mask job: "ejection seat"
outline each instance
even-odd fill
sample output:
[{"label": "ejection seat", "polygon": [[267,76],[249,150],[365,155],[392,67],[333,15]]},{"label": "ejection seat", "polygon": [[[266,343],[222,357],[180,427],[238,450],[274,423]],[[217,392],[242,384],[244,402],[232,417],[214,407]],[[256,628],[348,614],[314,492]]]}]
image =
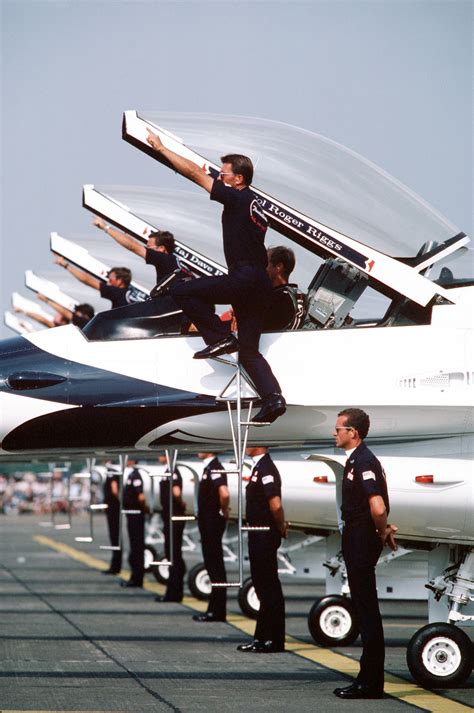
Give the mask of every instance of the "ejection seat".
[{"label": "ejection seat", "polygon": [[345,261],[339,258],[327,259],[319,269],[310,284],[308,290],[306,319],[302,329],[337,328],[344,326],[351,310],[368,285],[368,276],[357,268],[350,265]]}]

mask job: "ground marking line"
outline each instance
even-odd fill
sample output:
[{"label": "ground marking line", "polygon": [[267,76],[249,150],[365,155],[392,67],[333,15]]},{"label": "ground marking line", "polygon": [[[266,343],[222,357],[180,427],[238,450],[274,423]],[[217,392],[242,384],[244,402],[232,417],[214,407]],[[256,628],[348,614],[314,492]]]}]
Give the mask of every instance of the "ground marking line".
[{"label": "ground marking line", "polygon": [[[396,699],[433,713],[472,713],[472,708],[427,690],[409,681],[385,672],[385,692]],[[287,635],[285,644],[286,650],[336,672],[355,677],[359,670],[359,661],[345,655],[311,644],[306,643]],[[32,538],[39,543],[61,552],[93,568],[104,570],[108,569],[108,565],[102,560],[94,557],[63,543],[58,542],[46,536],[38,535]],[[240,615],[229,615],[226,622],[247,634],[252,635],[255,625],[254,621]],[[189,608],[198,611],[204,611],[207,607],[207,603],[185,596],[182,603]],[[163,585],[145,582],[144,589],[148,591],[161,593],[165,591]],[[126,581],[130,574],[127,570],[122,570],[119,576]],[[8,713],[0,709],[0,713]],[[12,713],[22,713],[17,711]]]}]

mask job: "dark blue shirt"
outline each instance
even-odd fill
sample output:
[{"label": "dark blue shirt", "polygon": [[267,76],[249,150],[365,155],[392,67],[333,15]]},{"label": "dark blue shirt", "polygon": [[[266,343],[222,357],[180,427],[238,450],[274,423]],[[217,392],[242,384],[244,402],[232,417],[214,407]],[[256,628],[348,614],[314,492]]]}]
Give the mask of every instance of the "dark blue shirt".
[{"label": "dark blue shirt", "polygon": [[269,454],[265,454],[258,462],[252,471],[249,483],[246,487],[246,519],[248,524],[252,526],[269,526],[277,530],[276,523],[270,509],[268,502],[272,497],[277,496],[281,498],[281,478],[279,472]]},{"label": "dark blue shirt", "polygon": [[388,516],[389,510],[389,501],[385,475],[383,468],[378,460],[365,444],[361,443],[353,452],[348,459],[344,471],[342,490],[342,505],[341,509],[343,521],[347,523],[360,518],[371,517],[370,512],[369,497],[376,494],[383,498]]},{"label": "dark blue shirt", "polygon": [[143,493],[143,480],[139,471],[136,468],[131,471],[126,480],[123,492],[123,505],[125,509],[139,509],[143,510],[143,503],[140,504],[139,495]]},{"label": "dark blue shirt", "polygon": [[156,278],[158,284],[161,280],[180,266],[177,257],[173,254],[169,254],[165,252],[161,252],[147,247],[145,259],[146,264],[153,265],[156,271]]},{"label": "dark blue shirt", "polygon": [[[159,484],[160,492],[160,502],[162,509],[162,517],[165,519],[169,518],[169,499],[170,477],[162,477]],[[183,482],[178,468],[176,468],[172,476],[173,486],[179,486],[182,493]],[[179,504],[175,497],[173,497],[173,515],[181,515],[184,513],[184,509]],[[166,468],[165,472],[169,472]]]},{"label": "dark blue shirt", "polygon": [[105,283],[101,283],[99,289],[101,297],[105,298],[110,300],[112,304],[112,308],[122,307],[129,304],[128,294],[129,290],[125,287],[118,287],[110,285]]},{"label": "dark blue shirt", "polygon": [[198,495],[198,508],[200,521],[214,519],[219,516],[220,510],[219,488],[223,485],[227,486],[227,475],[224,473],[214,473],[213,470],[222,470],[223,467],[218,458],[214,458],[204,469],[203,474],[200,481]]},{"label": "dark blue shirt", "polygon": [[215,179],[211,190],[210,199],[221,203],[224,207],[222,215],[223,245],[227,266],[231,269],[238,261],[246,261],[265,269],[267,264],[267,256],[264,241],[268,223],[255,195],[248,187],[238,190],[226,185],[220,180]]}]

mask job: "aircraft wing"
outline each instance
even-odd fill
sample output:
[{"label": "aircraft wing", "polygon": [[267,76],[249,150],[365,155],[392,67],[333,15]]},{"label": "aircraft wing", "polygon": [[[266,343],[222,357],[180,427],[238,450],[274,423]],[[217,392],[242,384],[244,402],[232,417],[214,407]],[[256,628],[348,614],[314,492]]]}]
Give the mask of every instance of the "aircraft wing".
[{"label": "aircraft wing", "polygon": [[[94,277],[98,278],[101,282],[106,283],[110,267],[91,256],[89,252],[84,248],[69,240],[61,236],[56,232],[50,233],[50,248],[53,253],[60,255],[78,267]],[[132,281],[129,287],[132,301],[143,301],[149,297],[149,290]]]},{"label": "aircraft wing", "polygon": [[[252,185],[252,189],[260,201],[261,206],[272,228],[314,253],[324,258],[340,257],[369,276],[371,282],[375,282],[379,290],[387,294],[396,293],[424,306],[439,295],[447,301],[452,301],[447,291],[419,273],[423,266],[414,267],[366,245],[294,209],[279,199],[275,198]],[[125,111],[123,123],[123,136],[125,140],[170,168],[169,162],[149,146],[146,140],[148,128],[157,133],[165,146],[179,155],[190,160],[211,176],[217,177],[219,169],[217,165],[212,163],[185,145],[181,139],[159,126],[138,116],[137,111]],[[450,251],[455,250],[470,241],[463,232],[446,242],[445,249]]]},{"label": "aircraft wing", "polygon": [[[153,225],[137,216],[132,212],[128,206],[100,190],[93,185],[88,184],[83,186],[83,207],[104,218],[129,234],[134,235],[137,239],[146,244],[150,233],[160,229],[159,225]],[[228,270],[223,266],[207,257],[201,253],[179,241],[175,241],[175,253],[183,264],[193,272],[201,276],[216,276],[225,274]]]}]

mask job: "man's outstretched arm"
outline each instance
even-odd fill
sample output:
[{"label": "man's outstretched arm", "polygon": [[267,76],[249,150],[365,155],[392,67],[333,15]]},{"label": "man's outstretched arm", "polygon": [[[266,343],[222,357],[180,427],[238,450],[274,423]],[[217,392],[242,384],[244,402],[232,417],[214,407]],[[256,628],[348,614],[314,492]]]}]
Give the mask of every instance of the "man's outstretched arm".
[{"label": "man's outstretched arm", "polygon": [[57,264],[63,267],[79,281],[97,290],[101,289],[100,288],[100,281],[76,267],[67,262],[62,256],[56,256],[55,261]]},{"label": "man's outstretched arm", "polygon": [[211,192],[214,180],[211,176],[207,175],[204,170],[191,161],[180,156],[164,146],[159,137],[147,128],[148,135],[147,142],[155,151],[161,154],[166,158],[176,171],[183,175],[202,187],[208,192]]},{"label": "man's outstretched arm", "polygon": [[146,256],[146,248],[128,235],[108,225],[105,221],[100,218],[96,218],[93,222],[94,225],[103,231],[123,247],[143,258]]}]

